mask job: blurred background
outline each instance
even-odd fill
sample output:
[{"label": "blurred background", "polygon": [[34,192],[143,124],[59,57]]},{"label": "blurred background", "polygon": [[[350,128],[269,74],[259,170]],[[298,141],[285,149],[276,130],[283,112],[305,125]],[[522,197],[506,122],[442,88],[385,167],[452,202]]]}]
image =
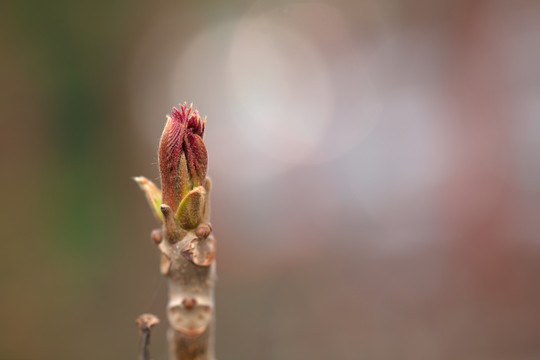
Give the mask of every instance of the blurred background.
[{"label": "blurred background", "polygon": [[157,148],[165,117],[178,102],[191,102],[208,118],[205,139],[209,154],[209,173],[213,180],[212,221],[218,242],[217,329],[217,359],[245,359],[415,359],[540,359],[540,1],[399,0],[263,1],[29,1],[0,3],[0,142],[2,199],[0,255],[0,359],[136,359],[139,332],[133,320],[142,312],[155,312],[162,320],[151,340],[154,359],[166,360],[166,281],[158,272],[159,255],[149,236],[156,223],[132,176],[143,175],[159,183]]}]

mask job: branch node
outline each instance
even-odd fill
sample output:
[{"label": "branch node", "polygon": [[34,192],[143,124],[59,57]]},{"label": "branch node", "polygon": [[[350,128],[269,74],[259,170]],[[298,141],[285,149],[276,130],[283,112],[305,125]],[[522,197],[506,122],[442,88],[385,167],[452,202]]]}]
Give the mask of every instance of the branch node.
[{"label": "branch node", "polygon": [[192,297],[185,297],[187,298],[183,299],[182,303],[185,308],[188,309],[188,310],[193,308],[197,303],[196,299]]},{"label": "branch node", "polygon": [[151,233],[151,238],[156,245],[160,244],[162,240],[162,233],[161,229],[154,229]]},{"label": "branch node", "polygon": [[195,233],[199,239],[205,239],[211,234],[212,230],[210,223],[205,223],[207,224],[202,224],[198,226],[195,232]]},{"label": "branch node", "polygon": [[199,266],[205,267],[210,266],[214,259],[215,255],[215,242],[214,237],[210,236],[204,239],[196,238],[190,240],[182,250],[181,254],[187,260],[193,264]]}]

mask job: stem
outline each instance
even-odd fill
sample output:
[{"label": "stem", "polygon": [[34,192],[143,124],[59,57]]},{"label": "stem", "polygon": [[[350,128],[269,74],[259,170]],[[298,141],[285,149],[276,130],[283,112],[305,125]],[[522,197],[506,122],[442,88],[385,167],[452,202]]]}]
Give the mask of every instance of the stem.
[{"label": "stem", "polygon": [[167,307],[167,313],[170,326],[168,333],[171,360],[215,360],[214,351],[213,330],[214,324],[215,240],[211,233],[212,229],[208,221],[209,210],[205,209],[202,223],[196,229],[186,230],[181,228],[175,220],[174,214],[170,207],[164,204],[160,206],[163,214],[163,226],[159,237],[155,229],[152,238],[157,245],[161,253],[161,262],[160,269],[163,274],[168,277],[169,287],[169,299]]},{"label": "stem", "polygon": [[209,221],[211,180],[206,176],[208,159],[206,147],[202,139],[204,132],[206,119],[201,119],[199,113],[184,103],[179,110],[174,108],[165,126],[160,142],[158,154],[161,184],[161,191],[150,181],[142,176],[133,178],[143,191],[156,218],[162,224],[162,228],[153,231],[151,237],[161,253],[161,271],[169,280],[169,301],[167,307],[167,314],[170,326],[168,333],[171,360],[214,360],[213,330],[214,319],[215,243]]},{"label": "stem", "polygon": [[141,333],[140,344],[139,356],[139,360],[150,360],[149,348],[150,342],[151,328],[155,325],[159,323],[159,319],[155,315],[151,314],[141,314],[136,320],[136,322],[139,327]]}]

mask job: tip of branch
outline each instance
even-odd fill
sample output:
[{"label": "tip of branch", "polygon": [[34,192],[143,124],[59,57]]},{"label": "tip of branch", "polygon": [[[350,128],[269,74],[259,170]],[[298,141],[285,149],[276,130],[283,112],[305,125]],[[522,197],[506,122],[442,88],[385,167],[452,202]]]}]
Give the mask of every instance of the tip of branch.
[{"label": "tip of branch", "polygon": [[156,316],[152,314],[142,314],[135,321],[139,328],[141,333],[140,339],[139,360],[150,360],[150,352],[149,350],[151,330],[152,327],[160,322]]},{"label": "tip of branch", "polygon": [[172,212],[171,208],[167,205],[165,204],[161,204],[160,207],[161,212],[162,212],[165,217],[168,217]]},{"label": "tip of branch", "polygon": [[140,314],[135,321],[142,333],[150,330],[153,326],[157,325],[160,321],[155,315],[146,313],[147,314]]}]

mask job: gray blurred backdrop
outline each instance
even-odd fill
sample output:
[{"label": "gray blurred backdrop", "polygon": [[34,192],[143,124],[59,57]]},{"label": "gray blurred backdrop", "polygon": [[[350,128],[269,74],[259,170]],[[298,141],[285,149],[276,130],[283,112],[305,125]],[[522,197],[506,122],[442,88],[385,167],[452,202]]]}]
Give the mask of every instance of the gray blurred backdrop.
[{"label": "gray blurred backdrop", "polygon": [[20,1],[0,3],[0,147],[1,165],[0,358],[21,360],[96,359],[136,359],[138,332],[133,320],[142,312],[154,312],[163,320],[153,333],[152,350],[155,360],[166,360],[166,283],[158,271],[158,253],[149,236],[156,223],[131,176],[144,175],[158,182],[157,146],[167,113],[180,102],[192,102],[208,118],[205,139],[209,154],[209,174],[214,181],[212,221],[218,243],[217,360],[318,359],[419,360],[424,359],[517,360],[540,359],[540,1],[403,0],[269,1]]}]

